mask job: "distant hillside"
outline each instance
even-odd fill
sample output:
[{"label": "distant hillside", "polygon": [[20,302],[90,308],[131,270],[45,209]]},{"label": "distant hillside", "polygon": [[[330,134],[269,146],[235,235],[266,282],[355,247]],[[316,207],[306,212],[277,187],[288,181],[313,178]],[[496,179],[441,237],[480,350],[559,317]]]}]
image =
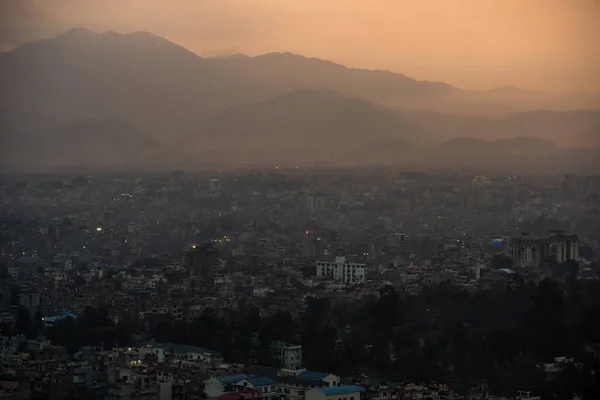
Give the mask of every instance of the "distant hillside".
[{"label": "distant hillside", "polygon": [[532,137],[551,141],[557,145],[565,147],[580,146],[600,146],[600,111],[566,111],[562,112],[541,110],[515,114],[502,118],[449,115],[430,111],[409,112],[402,109],[399,113],[408,121],[426,131],[436,133],[436,137],[446,140],[459,137],[466,137],[490,140],[519,137]]},{"label": "distant hillside", "polygon": [[[377,153],[368,143],[388,143],[390,148],[380,148],[381,154],[394,159],[396,151],[409,145],[420,147],[435,146],[453,138],[468,137],[488,140],[527,137],[549,140],[559,146],[600,146],[600,111],[580,111],[571,109],[600,109],[597,93],[545,94],[513,88],[499,88],[488,91],[465,91],[440,82],[419,81],[398,73],[355,69],[323,60],[287,53],[273,53],[255,57],[241,55],[204,59],[174,43],[146,32],[124,34],[109,32],[99,34],[83,29],[74,29],[54,38],[33,42],[0,54],[0,150],[6,159],[18,160],[18,153],[6,150],[22,151],[25,157],[20,161],[65,163],[80,159],[91,162],[128,158],[130,149],[152,143],[179,148],[195,156],[219,150],[234,160],[254,154],[263,158],[276,152],[279,159],[285,154],[298,158],[320,155],[325,159],[332,154]],[[80,131],[102,132],[91,136],[73,134]],[[118,154],[108,144],[126,150]],[[121,121],[115,126],[106,125],[107,121]],[[95,147],[101,150],[98,156],[90,150]],[[141,131],[145,137],[135,141]]]},{"label": "distant hillside", "polygon": [[319,90],[297,90],[264,102],[231,108],[221,113],[202,128],[204,145],[218,148],[239,149],[261,151],[285,151],[308,148],[324,152],[349,151],[357,149],[369,142],[375,140],[401,139],[413,143],[424,143],[429,141],[428,133],[400,118],[394,111],[367,101],[347,97],[335,92]]},{"label": "distant hillside", "polygon": [[353,69],[324,60],[288,53],[271,53],[255,57],[215,58],[205,60],[230,75],[255,84],[260,94],[265,95],[305,88],[334,90],[358,98],[362,98],[390,106],[396,106],[408,109],[431,109],[449,113],[493,115],[498,114],[504,115],[519,110],[508,103],[502,103],[485,99],[476,99],[473,94],[440,82],[418,81],[402,74],[379,70]]},{"label": "distant hillside", "polygon": [[[413,157],[415,146],[402,139],[393,138],[393,139],[372,141],[367,143],[352,155],[350,164],[384,164],[393,165]],[[344,155],[337,160],[342,164],[344,164]]]},{"label": "distant hillside", "polygon": [[123,35],[113,32],[98,34],[82,29],[76,29],[54,38],[31,43],[0,55],[0,77],[3,92],[0,102],[0,114],[17,113],[24,116],[50,116],[67,121],[82,118],[119,118],[129,121],[154,137],[167,138],[186,132],[192,132],[205,117],[213,115],[216,111],[230,106],[243,85],[230,77],[224,79],[220,73],[203,64],[202,59],[191,52],[173,43],[148,33],[141,32]]},{"label": "distant hillside", "polygon": [[552,142],[541,139],[529,137],[521,137],[502,139],[487,141],[481,139],[461,137],[453,139],[444,143],[437,148],[433,148],[434,151],[438,151],[450,155],[456,155],[468,157],[502,156],[519,155],[537,155],[550,153],[557,150]]},{"label": "distant hillside", "polygon": [[46,166],[70,165],[107,166],[113,164],[125,164],[142,161],[147,161],[149,157],[164,154],[162,147],[154,140],[122,120],[114,119],[82,119],[34,134],[24,135],[17,140],[13,140],[1,149],[4,162],[15,164]]},{"label": "distant hillside", "polygon": [[[297,89],[327,89],[386,105],[411,110],[423,109],[455,114],[501,115],[544,107],[550,109],[588,108],[599,107],[598,96],[591,94],[571,94],[560,96],[510,89],[499,89],[485,92],[465,91],[440,82],[417,81],[399,73],[348,68],[328,61],[287,53],[273,53],[255,57],[238,56],[204,59],[176,44],[147,32],[124,34],[109,32],[98,34],[81,28],[72,30],[53,38],[30,43],[0,54],[0,79],[3,83],[0,113],[8,111],[24,114],[59,117],[68,120],[90,117],[102,118],[113,117],[129,121],[153,136],[165,138],[195,131],[204,120],[232,106],[263,101]],[[551,102],[536,99],[554,98]]]}]

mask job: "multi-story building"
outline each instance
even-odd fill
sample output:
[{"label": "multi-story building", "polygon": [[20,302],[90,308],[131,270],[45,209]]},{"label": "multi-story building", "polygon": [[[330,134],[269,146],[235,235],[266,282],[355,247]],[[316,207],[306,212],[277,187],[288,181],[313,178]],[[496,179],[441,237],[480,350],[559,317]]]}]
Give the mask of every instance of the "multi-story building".
[{"label": "multi-story building", "polygon": [[524,233],[520,238],[512,239],[508,248],[508,255],[517,266],[538,265],[546,256],[555,256],[558,263],[564,263],[570,260],[578,260],[578,245],[579,241],[576,235],[566,235],[561,231],[551,231],[549,238],[538,238]]},{"label": "multi-story building", "polygon": [[281,348],[281,362],[284,369],[295,370],[300,369],[302,365],[302,346],[298,345],[289,345]]},{"label": "multi-story building", "polygon": [[348,261],[344,256],[338,256],[333,260],[328,261],[320,260],[316,262],[317,270],[317,277],[328,277],[347,284],[352,284],[364,282],[366,279],[366,264],[362,263],[356,263]]},{"label": "multi-story building", "polygon": [[365,389],[359,386],[351,385],[346,386],[341,386],[313,389],[306,392],[306,400],[361,400],[361,394]]}]

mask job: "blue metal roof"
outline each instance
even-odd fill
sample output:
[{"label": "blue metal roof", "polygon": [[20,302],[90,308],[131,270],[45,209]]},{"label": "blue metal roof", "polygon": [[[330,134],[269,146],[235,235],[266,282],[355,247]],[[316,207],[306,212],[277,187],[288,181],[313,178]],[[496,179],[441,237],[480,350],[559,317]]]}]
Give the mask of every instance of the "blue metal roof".
[{"label": "blue metal roof", "polygon": [[237,383],[245,379],[249,378],[249,375],[245,374],[234,374],[236,375],[217,376],[216,379],[225,384],[228,384]]},{"label": "blue metal roof", "polygon": [[258,377],[256,378],[245,379],[253,386],[256,387],[271,385],[275,385],[276,383],[272,378],[266,377]]},{"label": "blue metal roof", "polygon": [[304,371],[297,375],[298,378],[320,380],[324,379],[331,374],[323,372],[308,371]]},{"label": "blue metal roof", "polygon": [[350,385],[346,386],[338,386],[315,389],[326,395],[335,395],[352,393],[365,391],[365,389],[359,386],[353,385]]},{"label": "blue metal roof", "polygon": [[46,322],[53,322],[64,319],[68,317],[75,319],[78,317],[74,314],[66,312],[62,312],[57,315],[53,316],[47,316],[42,319]]}]

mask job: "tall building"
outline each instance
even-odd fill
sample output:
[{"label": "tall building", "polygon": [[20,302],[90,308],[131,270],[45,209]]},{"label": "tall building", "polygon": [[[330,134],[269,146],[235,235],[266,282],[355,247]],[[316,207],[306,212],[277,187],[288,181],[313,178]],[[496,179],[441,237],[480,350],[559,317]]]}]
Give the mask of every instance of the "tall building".
[{"label": "tall building", "polygon": [[281,355],[280,353],[282,368],[290,370],[299,370],[302,366],[302,346],[298,345],[289,345],[281,348]]},{"label": "tall building", "polygon": [[315,211],[323,209],[325,206],[325,198],[322,196],[308,196],[307,199],[306,204],[306,208],[310,211]]},{"label": "tall building", "polygon": [[565,197],[569,197],[573,195],[577,197],[585,197],[592,193],[600,193],[600,176],[588,176],[584,175],[580,176],[566,175],[561,183],[561,191]]},{"label": "tall building", "polygon": [[211,179],[209,187],[210,187],[210,191],[214,192],[218,192],[220,189],[220,182],[218,178],[215,178]]},{"label": "tall building", "polygon": [[565,235],[563,231],[551,231],[549,238],[538,238],[524,233],[520,238],[512,239],[508,248],[508,255],[513,261],[518,266],[538,265],[546,256],[555,256],[558,263],[564,263],[570,260],[578,260],[578,245],[579,241],[576,235]]},{"label": "tall building", "polygon": [[366,264],[362,263],[355,263],[347,261],[346,257],[342,256],[336,256],[334,260],[328,261],[320,260],[316,262],[317,270],[317,277],[330,277],[337,281],[340,281],[346,284],[351,284],[365,282],[366,278]]}]

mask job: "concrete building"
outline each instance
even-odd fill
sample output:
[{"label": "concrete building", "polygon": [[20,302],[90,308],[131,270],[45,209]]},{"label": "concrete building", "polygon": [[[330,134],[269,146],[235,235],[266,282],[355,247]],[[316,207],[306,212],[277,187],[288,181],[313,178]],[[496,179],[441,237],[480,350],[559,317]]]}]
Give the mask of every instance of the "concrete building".
[{"label": "concrete building", "polygon": [[274,400],[278,397],[277,388],[277,383],[272,378],[268,377],[250,377],[242,380],[236,384],[238,391],[248,390],[249,389],[255,391],[260,391],[264,400]]},{"label": "concrete building", "polygon": [[340,377],[336,375],[330,373],[324,372],[311,371],[305,370],[298,374],[296,378],[322,382],[325,386],[332,387],[339,386],[340,382]]},{"label": "concrete building", "polygon": [[321,196],[308,196],[307,199],[306,205],[307,209],[311,211],[315,211],[323,209],[325,206],[325,198]]},{"label": "concrete building", "polygon": [[292,370],[296,370],[301,368],[302,364],[302,346],[298,345],[288,346],[282,347],[281,352],[281,362],[284,369]]},{"label": "concrete building", "polygon": [[235,385],[250,376],[246,374],[234,374],[236,375],[231,375],[212,377],[208,379],[205,383],[204,387],[204,391],[209,398],[216,398],[225,393],[237,392],[239,388]]},{"label": "concrete building", "polygon": [[353,385],[349,385],[347,386],[339,386],[333,387],[321,388],[310,390],[306,392],[306,400],[361,400],[361,393],[365,391],[365,389],[359,386]]},{"label": "concrete building", "polygon": [[218,192],[220,189],[220,180],[217,178],[212,178],[209,185],[210,189],[210,191],[214,192]]},{"label": "concrete building", "polygon": [[277,381],[281,398],[278,400],[304,400],[307,391],[316,388],[328,387],[328,384],[322,381],[310,379],[305,379],[292,376],[278,376]]},{"label": "concrete building", "polygon": [[346,284],[352,284],[364,282],[366,279],[366,264],[362,263],[355,263],[347,261],[345,257],[341,256],[337,256],[334,260],[328,261],[320,260],[316,262],[317,270],[317,277],[328,277]]},{"label": "concrete building", "polygon": [[538,265],[546,256],[555,256],[558,263],[564,263],[570,260],[578,260],[578,245],[579,241],[576,235],[566,235],[561,231],[551,231],[549,238],[538,238],[524,233],[520,238],[511,240],[508,250],[508,255],[517,266],[521,266]]}]

